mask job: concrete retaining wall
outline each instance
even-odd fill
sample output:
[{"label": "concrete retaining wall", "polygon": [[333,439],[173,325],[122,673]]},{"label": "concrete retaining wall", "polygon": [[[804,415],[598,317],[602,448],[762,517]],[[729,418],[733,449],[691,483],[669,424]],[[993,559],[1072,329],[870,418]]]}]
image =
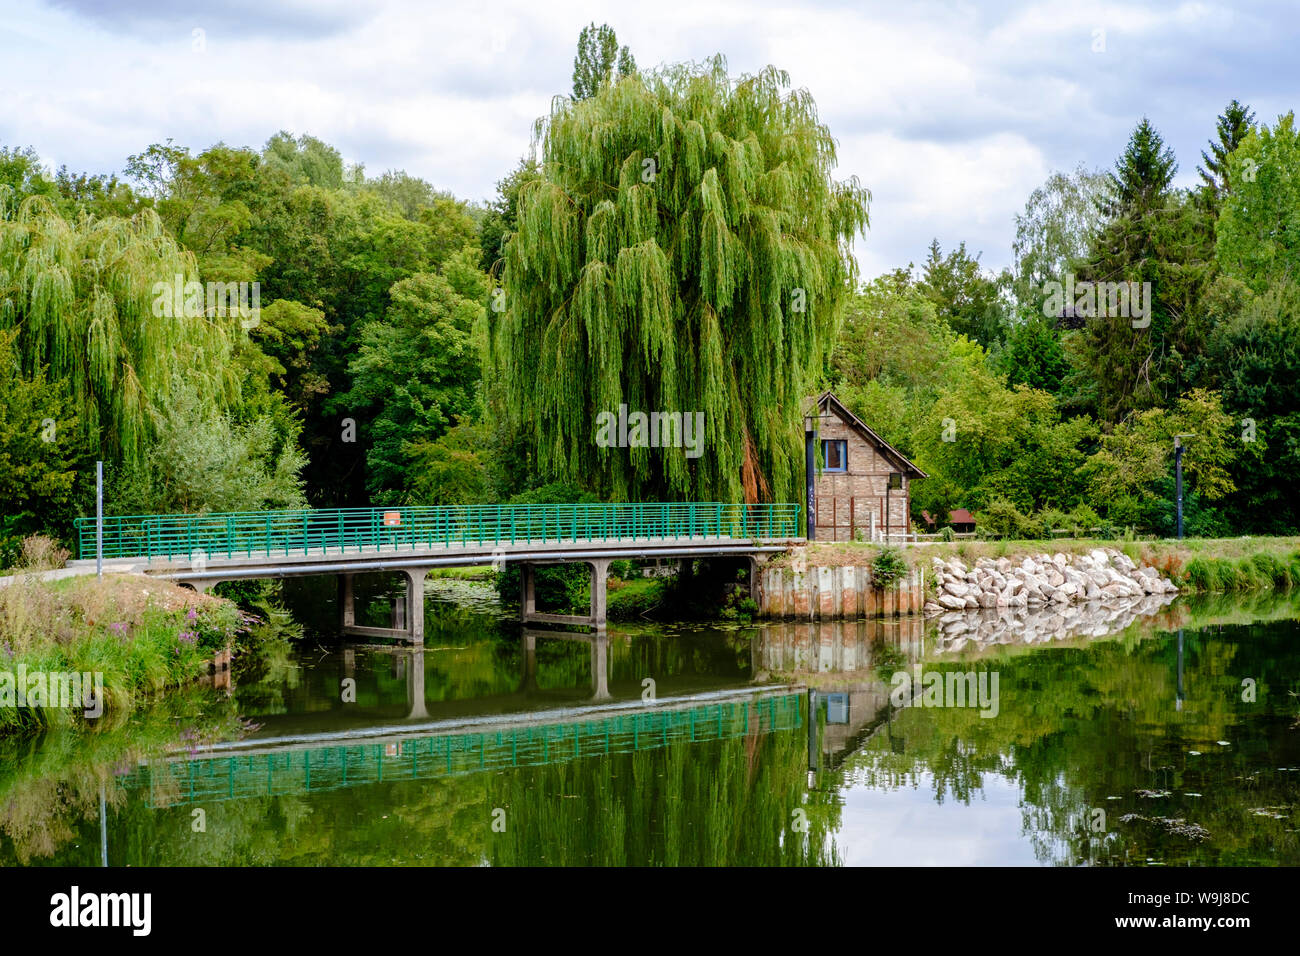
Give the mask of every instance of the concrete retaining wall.
[{"label": "concrete retaining wall", "polygon": [[894,617],[921,613],[924,599],[922,570],[918,568],[888,588],[877,588],[871,580],[870,569],[865,567],[810,567],[803,570],[775,567],[759,567],[757,574],[759,616],[764,618],[818,620],[851,619],[878,617]]}]

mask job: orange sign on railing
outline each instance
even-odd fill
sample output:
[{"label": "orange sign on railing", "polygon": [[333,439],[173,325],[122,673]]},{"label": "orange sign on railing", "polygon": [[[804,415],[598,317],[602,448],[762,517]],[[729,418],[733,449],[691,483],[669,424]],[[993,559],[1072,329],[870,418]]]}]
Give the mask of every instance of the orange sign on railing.
[{"label": "orange sign on railing", "polygon": [[388,511],[383,513],[383,525],[386,527],[399,527],[401,524],[401,519],[400,512],[394,511]]}]

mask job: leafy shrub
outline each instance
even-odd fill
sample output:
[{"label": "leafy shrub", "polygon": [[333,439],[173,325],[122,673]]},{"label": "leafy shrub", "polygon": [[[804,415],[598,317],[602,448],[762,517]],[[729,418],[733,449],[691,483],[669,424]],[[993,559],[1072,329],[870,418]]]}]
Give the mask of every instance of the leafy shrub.
[{"label": "leafy shrub", "polygon": [[631,580],[641,576],[635,562],[630,560],[615,560],[610,563],[608,572],[610,577],[614,577],[623,580]]},{"label": "leafy shrub", "polygon": [[871,566],[872,581],[878,587],[887,588],[909,572],[909,567],[905,559],[896,547],[884,547],[875,557]]},{"label": "leafy shrub", "polygon": [[1069,515],[1059,509],[1049,508],[1039,513],[1037,520],[1039,527],[1038,531],[1041,538],[1049,540],[1055,537],[1054,531],[1062,529],[1069,531],[1077,537],[1077,532],[1073,527],[1073,523]]},{"label": "leafy shrub", "polygon": [[1069,525],[1072,529],[1074,534],[1079,537],[1086,537],[1092,534],[1094,528],[1101,526],[1102,520],[1096,511],[1087,504],[1080,503],[1072,511],[1069,516]]},{"label": "leafy shrub", "polygon": [[1036,530],[1032,521],[1019,511],[1013,503],[1004,499],[998,499],[991,502],[979,513],[977,526],[983,536],[995,538],[1019,538],[1034,537]]}]

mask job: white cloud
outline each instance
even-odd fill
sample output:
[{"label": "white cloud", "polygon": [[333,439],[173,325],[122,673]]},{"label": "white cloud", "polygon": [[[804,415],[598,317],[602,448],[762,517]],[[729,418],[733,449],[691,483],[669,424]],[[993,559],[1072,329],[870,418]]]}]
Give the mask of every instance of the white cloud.
[{"label": "white cloud", "polygon": [[[137,0],[112,5],[113,19],[85,0],[35,9],[0,0],[0,144],[34,146],[47,162],[95,172],[119,171],[127,155],[168,137],[197,149],[215,142],[258,146],[280,128],[318,136],[373,172],[398,167],[467,198],[486,198],[529,146],[532,123],[556,94],[568,92],[576,34],[588,20],[611,22],[643,68],[723,52],[735,73],[777,64],[812,94],[839,144],[839,176],[857,175],[874,194],[872,231],[857,247],[865,276],[921,259],[932,236],[948,248],[963,240],[993,268],[1009,262],[1014,214],[1051,169],[1111,165],[1139,116],[1148,115],[1180,155],[1180,182],[1190,183],[1215,116],[1232,96],[1252,103],[1268,120],[1300,100],[1292,50],[1300,27],[1261,4],[1092,2],[983,5],[966,2],[892,3],[666,2],[628,7],[563,0],[543,5],[505,0],[486,8],[389,2],[372,5],[234,0],[203,4]],[[1093,29],[1106,30],[1106,51],[1093,53]],[[193,28],[204,29],[205,50],[194,51]]]}]

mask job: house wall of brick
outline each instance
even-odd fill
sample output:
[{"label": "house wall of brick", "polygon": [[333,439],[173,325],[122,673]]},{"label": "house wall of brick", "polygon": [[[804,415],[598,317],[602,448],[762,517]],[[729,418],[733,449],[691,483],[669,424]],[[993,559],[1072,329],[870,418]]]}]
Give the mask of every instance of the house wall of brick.
[{"label": "house wall of brick", "polygon": [[816,540],[853,540],[856,533],[866,539],[871,533],[873,515],[876,535],[883,536],[886,525],[886,501],[889,501],[889,531],[896,533],[909,531],[910,481],[904,474],[902,488],[886,493],[890,472],[897,470],[871,442],[833,412],[827,411],[819,418],[818,441],[845,439],[847,452],[847,471],[829,472],[823,469],[815,479],[814,488],[816,504]]}]

